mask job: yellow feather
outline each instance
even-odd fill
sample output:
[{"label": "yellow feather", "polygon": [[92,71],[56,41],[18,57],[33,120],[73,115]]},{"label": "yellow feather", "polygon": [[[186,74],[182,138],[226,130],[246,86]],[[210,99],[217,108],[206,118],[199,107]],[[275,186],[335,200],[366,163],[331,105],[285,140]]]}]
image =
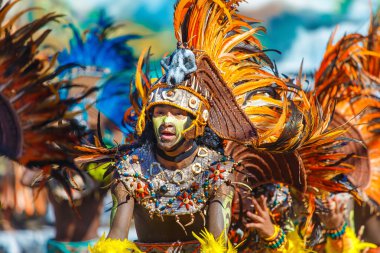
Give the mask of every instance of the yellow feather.
[{"label": "yellow feather", "polygon": [[133,253],[131,252],[138,253],[144,253],[132,242],[127,240],[127,239],[123,240],[106,238],[105,237],[104,233],[97,243],[93,246],[89,246],[89,249],[88,247],[90,253]]},{"label": "yellow feather", "polygon": [[[229,40],[222,48],[223,52],[228,52],[235,46],[246,39],[250,37],[253,39],[252,35],[263,29],[260,27],[256,27],[258,28],[254,28],[240,35],[232,36],[230,37],[233,38]],[[258,41],[258,40],[255,39],[256,45]]]},{"label": "yellow feather", "polygon": [[142,73],[141,75],[143,62],[145,56],[148,49],[146,48],[145,48],[140,55],[137,65],[137,68],[135,76],[135,85],[140,97],[141,97],[143,104],[145,104],[147,99],[143,86],[142,79]]},{"label": "yellow feather", "polygon": [[376,245],[371,243],[361,242],[356,236],[352,229],[348,227],[345,234],[344,234],[342,239],[343,243],[342,248],[337,247],[336,243],[336,239],[335,241],[329,238],[328,238],[326,246],[326,251],[330,253],[336,253],[340,252],[345,253],[359,253],[368,248],[374,248],[378,247]]},{"label": "yellow feather", "polygon": [[237,253],[237,251],[228,240],[225,239],[224,233],[222,233],[216,240],[214,237],[211,233],[206,230],[208,229],[205,229],[201,231],[199,236],[193,232],[193,236],[200,242],[201,246],[201,248],[200,252],[203,253]]}]

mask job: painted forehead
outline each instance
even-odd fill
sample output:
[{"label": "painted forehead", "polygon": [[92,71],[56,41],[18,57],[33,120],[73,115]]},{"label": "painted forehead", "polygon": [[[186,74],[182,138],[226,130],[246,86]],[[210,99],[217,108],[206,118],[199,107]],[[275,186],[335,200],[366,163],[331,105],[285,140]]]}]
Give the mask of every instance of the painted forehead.
[{"label": "painted forehead", "polygon": [[188,111],[187,113],[186,111],[170,105],[157,105],[152,108],[152,112],[158,110],[168,111],[173,112],[180,112],[184,114],[184,115],[188,115]]}]

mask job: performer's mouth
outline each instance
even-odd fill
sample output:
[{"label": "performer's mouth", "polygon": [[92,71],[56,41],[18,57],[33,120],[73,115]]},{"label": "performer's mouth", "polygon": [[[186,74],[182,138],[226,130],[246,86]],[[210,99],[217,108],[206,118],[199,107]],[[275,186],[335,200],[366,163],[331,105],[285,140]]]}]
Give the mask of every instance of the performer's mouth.
[{"label": "performer's mouth", "polygon": [[175,139],[176,137],[176,136],[175,132],[173,132],[168,130],[164,130],[160,132],[160,136],[162,141],[171,141]]}]

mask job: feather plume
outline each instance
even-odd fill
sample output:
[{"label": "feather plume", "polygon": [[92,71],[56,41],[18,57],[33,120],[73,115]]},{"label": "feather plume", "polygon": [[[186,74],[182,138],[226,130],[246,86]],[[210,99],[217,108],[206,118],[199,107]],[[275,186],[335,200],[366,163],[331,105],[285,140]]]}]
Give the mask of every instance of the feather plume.
[{"label": "feather plume", "polygon": [[[366,146],[366,150],[356,144],[352,143],[343,148],[346,152],[355,153],[354,160],[350,158],[345,164],[349,166],[353,166],[355,170],[352,175],[356,177],[360,175],[363,177],[360,181],[354,183],[365,191],[367,195],[379,204],[380,200],[379,178],[380,172],[378,160],[379,149],[377,141],[379,132],[379,120],[380,102],[378,96],[380,82],[379,78],[380,74],[379,64],[380,60],[379,48],[380,42],[380,30],[379,19],[380,11],[379,11],[371,18],[371,22],[367,37],[356,33],[346,35],[335,44],[332,44],[333,34],[327,46],[326,52],[319,69],[316,73],[315,80],[316,93],[321,104],[324,110],[331,110],[330,104],[334,104],[335,109],[338,113],[333,116],[333,122],[340,122],[340,124],[350,125],[350,129],[345,135],[353,136],[360,141]],[[364,162],[368,166],[362,166]]]}]

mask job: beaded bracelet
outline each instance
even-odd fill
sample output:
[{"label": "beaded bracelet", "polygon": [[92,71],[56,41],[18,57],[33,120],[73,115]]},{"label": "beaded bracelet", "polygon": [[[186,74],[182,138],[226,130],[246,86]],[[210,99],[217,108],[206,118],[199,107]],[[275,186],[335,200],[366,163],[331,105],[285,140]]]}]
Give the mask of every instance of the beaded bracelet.
[{"label": "beaded bracelet", "polygon": [[326,235],[335,240],[338,239],[340,239],[345,233],[347,227],[347,223],[345,221],[342,226],[340,227],[342,228],[336,229],[326,230]]},{"label": "beaded bracelet", "polygon": [[[281,228],[277,226],[275,226],[275,233],[270,237],[264,240],[267,248],[273,249],[277,249],[284,245],[286,243],[286,239],[285,234]],[[273,240],[268,240],[271,239]]]},{"label": "beaded bracelet", "polygon": [[280,229],[279,226],[274,226],[274,232],[271,236],[267,238],[263,238],[264,240],[268,242],[268,241],[272,241],[277,238],[279,231],[280,233]]}]

